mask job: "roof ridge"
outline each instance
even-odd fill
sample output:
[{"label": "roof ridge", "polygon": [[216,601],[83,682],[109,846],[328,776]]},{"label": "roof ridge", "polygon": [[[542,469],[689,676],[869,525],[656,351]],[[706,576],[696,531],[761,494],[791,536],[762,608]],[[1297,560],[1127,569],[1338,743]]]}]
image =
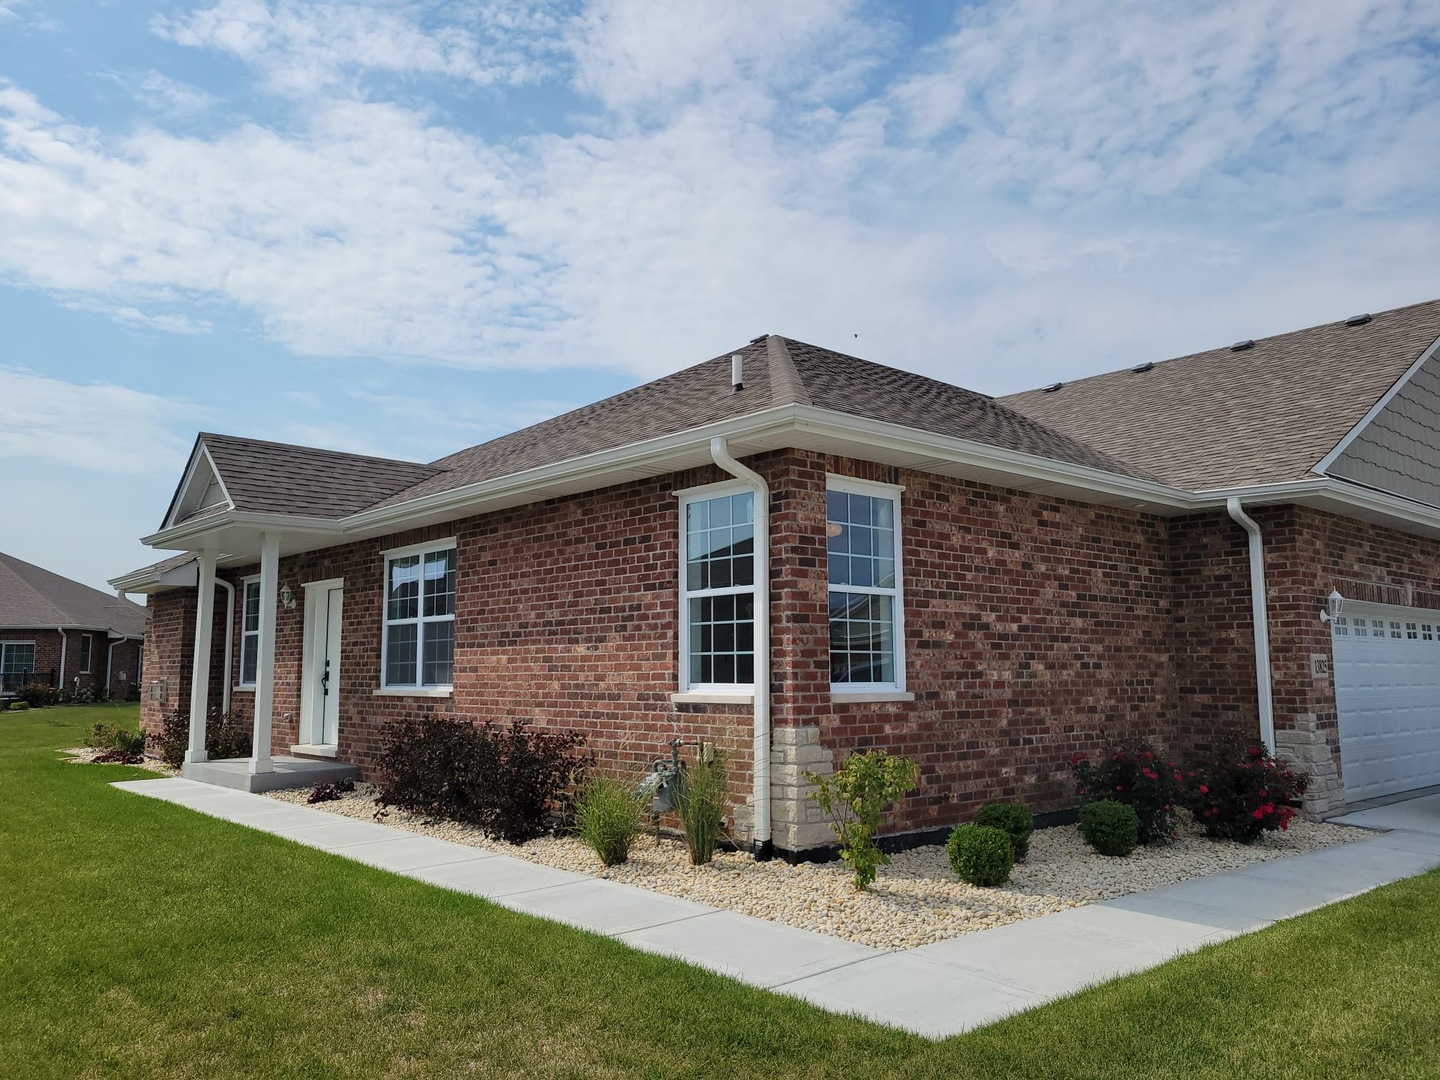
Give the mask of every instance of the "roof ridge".
[{"label": "roof ridge", "polygon": [[786,338],[772,334],[767,336],[767,357],[769,362],[773,405],[795,404],[812,405],[813,401],[788,350]]}]

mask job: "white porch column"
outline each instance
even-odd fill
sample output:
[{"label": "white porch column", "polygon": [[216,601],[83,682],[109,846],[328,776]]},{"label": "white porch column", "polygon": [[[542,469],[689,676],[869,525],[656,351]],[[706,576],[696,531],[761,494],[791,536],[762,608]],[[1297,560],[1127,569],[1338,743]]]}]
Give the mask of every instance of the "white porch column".
[{"label": "white porch column", "polygon": [[278,569],[280,534],[267,532],[262,534],[260,573],[260,611],[259,650],[254,698],[253,748],[249,771],[253,774],[273,772],[270,750],[274,685],[275,645],[278,599]]},{"label": "white porch column", "polygon": [[200,550],[197,585],[197,605],[191,688],[189,743],[184,760],[188,763],[204,762],[207,758],[205,746],[213,620],[216,558],[215,548],[207,547]]}]

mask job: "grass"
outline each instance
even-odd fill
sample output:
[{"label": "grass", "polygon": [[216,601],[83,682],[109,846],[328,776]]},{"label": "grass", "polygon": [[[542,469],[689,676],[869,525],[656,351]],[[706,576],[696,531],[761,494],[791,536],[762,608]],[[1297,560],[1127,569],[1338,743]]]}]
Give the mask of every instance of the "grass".
[{"label": "grass", "polygon": [[108,786],[109,781],[150,776],[136,767],[64,765],[52,750],[79,743],[94,720],[133,716],[122,707],[75,707],[0,714],[0,1072],[7,1076],[562,1076],[1231,1077],[1423,1077],[1440,1073],[1440,876],[1427,874],[938,1045],[751,989],[696,969],[393,876]]}]

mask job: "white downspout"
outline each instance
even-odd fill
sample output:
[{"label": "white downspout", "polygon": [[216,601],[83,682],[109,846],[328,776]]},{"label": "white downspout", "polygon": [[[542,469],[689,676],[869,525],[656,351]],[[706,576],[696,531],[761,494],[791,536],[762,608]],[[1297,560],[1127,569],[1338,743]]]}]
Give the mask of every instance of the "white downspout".
[{"label": "white downspout", "polygon": [[1263,538],[1259,525],[1244,512],[1239,497],[1229,497],[1227,501],[1227,509],[1232,519],[1243,527],[1248,534],[1256,676],[1261,739],[1270,753],[1275,754],[1273,699],[1270,659]]},{"label": "white downspout", "polygon": [[63,627],[57,627],[57,630],[61,637],[62,641],[59,664],[59,671],[57,675],[57,692],[63,692],[65,684],[65,676],[66,660],[68,644],[68,638]]},{"label": "white downspout", "polygon": [[755,653],[753,701],[753,772],[754,854],[758,860],[769,860],[773,849],[771,823],[771,785],[770,676],[771,672],[769,538],[768,515],[770,491],[767,483],[759,474],[741,464],[729,454],[725,437],[713,437],[710,446],[712,458],[719,467],[749,485],[755,491],[755,624],[754,635]]},{"label": "white downspout", "polygon": [[236,592],[233,584],[217,577],[215,584],[227,592],[225,654],[225,673],[222,681],[223,703],[223,711],[227,716],[230,712],[232,688],[234,629],[235,620]]}]

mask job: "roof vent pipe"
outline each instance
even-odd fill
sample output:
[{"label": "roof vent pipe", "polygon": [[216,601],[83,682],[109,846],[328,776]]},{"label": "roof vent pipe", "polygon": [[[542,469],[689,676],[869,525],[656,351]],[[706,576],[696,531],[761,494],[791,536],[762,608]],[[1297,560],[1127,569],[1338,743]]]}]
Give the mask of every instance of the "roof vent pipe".
[{"label": "roof vent pipe", "polygon": [[744,389],[743,378],[743,356],[739,353],[734,353],[731,358],[732,372],[732,392],[738,392]]},{"label": "roof vent pipe", "polygon": [[1364,325],[1372,321],[1372,316],[1368,313],[1353,315],[1344,320],[1344,325],[1349,326],[1357,326]]}]

